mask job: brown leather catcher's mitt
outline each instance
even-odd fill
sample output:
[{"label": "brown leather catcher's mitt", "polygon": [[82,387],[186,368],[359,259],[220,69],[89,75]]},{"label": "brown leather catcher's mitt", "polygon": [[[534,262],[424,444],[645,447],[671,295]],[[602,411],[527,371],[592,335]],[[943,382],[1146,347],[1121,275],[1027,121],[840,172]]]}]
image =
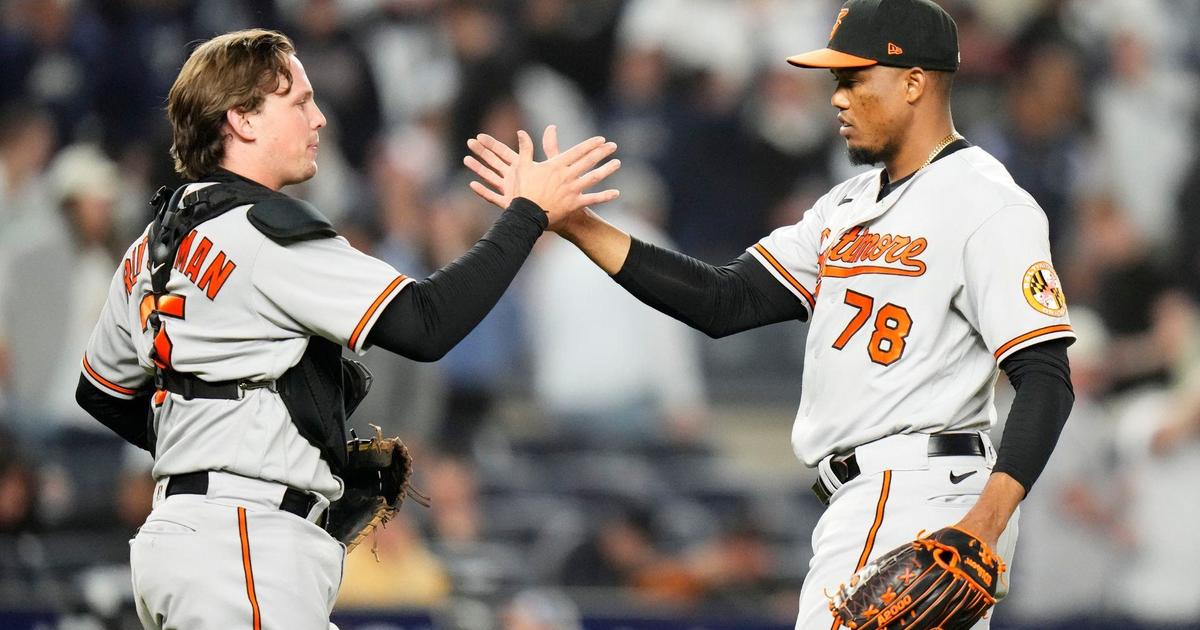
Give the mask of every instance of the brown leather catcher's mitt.
[{"label": "brown leather catcher's mitt", "polygon": [[377,435],[369,439],[355,438],[347,442],[348,464],[341,474],[345,486],[342,498],[331,503],[325,526],[330,535],[345,544],[348,553],[353,549],[378,527],[383,525],[395,515],[407,496],[427,507],[430,500],[410,485],[413,471],[412,458],[405,444],[398,438],[384,438],[380,427],[373,425]]},{"label": "brown leather catcher's mitt", "polygon": [[947,527],[897,548],[866,566],[852,577],[848,586],[842,584],[830,599],[830,609],[841,625],[854,630],[902,629],[907,630],[967,630],[982,618],[994,603],[998,581],[1005,570],[1003,562],[981,540],[963,530]]}]

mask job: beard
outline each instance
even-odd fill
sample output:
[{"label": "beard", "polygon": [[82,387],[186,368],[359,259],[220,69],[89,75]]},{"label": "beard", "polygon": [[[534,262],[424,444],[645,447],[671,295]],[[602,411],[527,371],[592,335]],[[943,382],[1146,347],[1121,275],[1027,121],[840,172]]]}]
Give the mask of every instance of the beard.
[{"label": "beard", "polygon": [[896,155],[898,148],[894,142],[888,142],[882,147],[875,149],[863,147],[847,147],[848,156],[851,164],[857,166],[884,163]]}]

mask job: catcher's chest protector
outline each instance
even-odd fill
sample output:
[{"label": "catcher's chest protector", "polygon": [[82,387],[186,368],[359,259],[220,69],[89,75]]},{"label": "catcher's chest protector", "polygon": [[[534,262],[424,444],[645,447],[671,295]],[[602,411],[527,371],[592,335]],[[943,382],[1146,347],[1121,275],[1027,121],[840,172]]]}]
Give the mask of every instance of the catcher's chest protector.
[{"label": "catcher's chest protector", "polygon": [[[220,173],[213,177],[218,183],[184,195],[184,186],[174,192],[161,187],[153,202],[158,208],[149,236],[152,293],[148,321],[157,339],[161,334],[161,299],[167,295],[166,285],[182,242],[197,226],[214,219],[237,207],[254,204],[246,216],[254,227],[281,245],[335,235],[328,221],[310,205],[230,174]],[[345,365],[339,345],[319,337],[311,337],[299,362],[278,379],[277,388],[299,433],[319,451],[337,475],[347,464],[345,424],[348,409],[352,410],[366,394],[370,384],[370,375],[361,364]],[[153,352],[156,368],[156,381],[160,388],[169,364]]]}]

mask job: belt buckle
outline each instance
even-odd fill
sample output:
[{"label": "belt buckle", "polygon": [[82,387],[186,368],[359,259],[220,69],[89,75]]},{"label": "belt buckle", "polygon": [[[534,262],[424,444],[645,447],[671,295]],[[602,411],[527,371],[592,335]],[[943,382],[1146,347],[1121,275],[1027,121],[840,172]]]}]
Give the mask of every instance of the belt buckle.
[{"label": "belt buckle", "polygon": [[845,455],[836,456],[830,460],[830,466],[831,470],[841,483],[845,483],[849,480],[850,472],[849,466],[846,462],[853,456],[853,452]]}]

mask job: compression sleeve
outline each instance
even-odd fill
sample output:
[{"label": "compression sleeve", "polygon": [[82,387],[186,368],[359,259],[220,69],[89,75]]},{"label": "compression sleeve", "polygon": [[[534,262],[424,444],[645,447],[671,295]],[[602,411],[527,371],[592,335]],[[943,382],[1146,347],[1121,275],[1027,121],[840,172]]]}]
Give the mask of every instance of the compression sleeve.
[{"label": "compression sleeve", "polygon": [[368,343],[419,361],[436,361],[446,354],[480,322],[497,302],[528,256],[534,244],[548,225],[546,214],[536,203],[517,197],[488,231],[471,249],[425,279],[408,285],[389,303],[368,335]]},{"label": "compression sleeve", "polygon": [[154,450],[148,435],[148,416],[151,396],[149,392],[135,394],[131,399],[118,398],[108,394],[94,385],[81,373],[77,387],[76,400],[80,407],[128,442],[153,454]]},{"label": "compression sleeve", "polygon": [[635,238],[623,266],[612,279],[644,303],[712,337],[717,338],[768,324],[807,317],[803,304],[785,288],[748,252],[726,265],[718,267],[679,253],[645,243]]},{"label": "compression sleeve", "polygon": [[1074,400],[1067,351],[1072,339],[1055,339],[1022,349],[1009,356],[1001,365],[1017,393],[1006,422],[994,472],[1005,472],[1022,484],[1027,494],[1046,466],[1070,413]]}]

